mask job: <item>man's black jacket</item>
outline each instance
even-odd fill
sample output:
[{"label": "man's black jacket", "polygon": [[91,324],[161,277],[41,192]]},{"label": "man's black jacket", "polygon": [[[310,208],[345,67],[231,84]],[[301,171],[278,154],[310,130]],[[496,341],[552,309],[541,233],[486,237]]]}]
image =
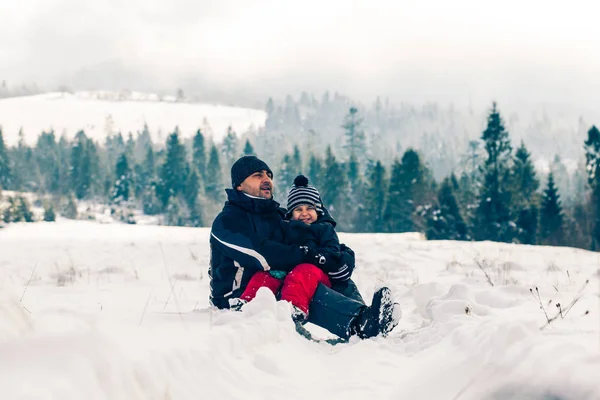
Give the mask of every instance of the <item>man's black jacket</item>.
[{"label": "man's black jacket", "polygon": [[[290,243],[285,236],[286,232],[282,224],[286,210],[280,207],[276,201],[252,197],[232,189],[226,189],[228,200],[220,214],[216,217],[212,225],[210,241],[211,255],[209,274],[211,281],[211,303],[220,308],[229,308],[228,298],[239,297],[247,285],[252,275],[256,272],[270,269],[288,271],[297,265],[307,261],[305,253],[298,245]],[[344,258],[340,260],[340,268],[354,269],[354,254],[348,249]],[[345,279],[349,279],[349,273]]]}]

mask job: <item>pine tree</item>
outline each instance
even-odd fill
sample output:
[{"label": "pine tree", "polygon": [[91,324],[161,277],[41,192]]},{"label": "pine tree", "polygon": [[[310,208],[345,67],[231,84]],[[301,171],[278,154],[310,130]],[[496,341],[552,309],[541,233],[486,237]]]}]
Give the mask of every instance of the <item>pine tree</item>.
[{"label": "pine tree", "polygon": [[116,178],[114,183],[111,197],[112,201],[119,205],[122,202],[126,202],[129,200],[132,183],[132,174],[129,165],[127,155],[125,152],[119,158],[115,167],[115,174]]},{"label": "pine tree", "polygon": [[593,221],[592,228],[591,249],[595,251],[600,248],[600,131],[593,125],[588,132],[588,137],[584,144],[586,155],[586,168],[588,175],[588,183],[592,191],[590,209]]},{"label": "pine tree", "polygon": [[536,174],[534,165],[531,161],[531,156],[524,144],[522,141],[515,154],[514,164],[512,168],[516,191],[514,196],[519,195],[519,198],[515,198],[513,202],[516,203],[527,203],[527,199],[532,199],[537,191],[540,184]]},{"label": "pine tree", "polygon": [[222,148],[223,160],[226,166],[231,166],[236,161],[239,156],[238,150],[239,142],[237,135],[231,126],[229,126],[226,134],[223,140],[222,144]]},{"label": "pine tree", "polygon": [[147,149],[153,147],[153,144],[151,136],[148,125],[145,122],[141,132],[138,131],[137,137],[135,141],[134,160],[136,164],[142,163],[145,158],[147,153]]},{"label": "pine tree", "polygon": [[71,150],[71,162],[70,177],[71,187],[77,199],[82,199],[87,197],[91,194],[93,166],[92,155],[90,153],[89,140],[83,131],[79,131],[76,135]]},{"label": "pine tree", "polygon": [[584,144],[586,152],[586,168],[588,172],[588,183],[593,186],[600,178],[600,132],[596,126],[592,126],[588,132],[588,137]]},{"label": "pine tree", "polygon": [[52,204],[46,204],[44,208],[44,212],[43,219],[46,222],[55,222],[56,218],[56,214],[54,210],[54,208]]},{"label": "pine tree", "polygon": [[30,207],[29,203],[25,197],[21,196],[7,198],[9,206],[4,211],[3,218],[4,222],[8,223],[13,222],[34,222],[34,217]]},{"label": "pine tree", "polygon": [[281,124],[277,115],[282,113],[277,111],[273,99],[269,98],[265,105],[265,111],[267,115],[265,122],[265,130],[270,131],[277,130]]},{"label": "pine tree", "polygon": [[183,211],[184,206],[181,201],[179,197],[174,196],[169,198],[168,198],[166,207],[165,208],[164,223],[168,226],[185,226],[186,218],[184,210]]},{"label": "pine tree", "polygon": [[70,154],[71,146],[65,135],[62,135],[58,141],[57,146],[58,169],[54,172],[56,176],[52,180],[58,183],[58,187],[57,192],[59,195],[66,196],[71,192],[70,177],[71,168],[70,159]]},{"label": "pine tree", "polygon": [[126,151],[127,157],[132,160],[135,156],[135,148],[136,143],[132,133],[130,132],[129,131],[128,138],[126,144]]},{"label": "pine tree", "polygon": [[192,149],[192,165],[197,171],[200,177],[204,180],[206,179],[206,159],[205,140],[203,135],[200,129],[198,129],[193,139]]},{"label": "pine tree", "polygon": [[516,232],[515,236],[518,242],[522,244],[528,244],[532,245],[537,244],[537,237],[539,213],[539,207],[534,204],[530,204],[529,207],[519,210],[517,214],[516,225]]},{"label": "pine tree", "polygon": [[273,113],[274,109],[274,103],[272,98],[270,96],[266,103],[265,108],[267,115],[268,116]]},{"label": "pine tree", "polygon": [[40,188],[42,192],[48,192],[58,194],[60,189],[60,173],[61,165],[58,146],[53,130],[49,132],[42,132],[38,138],[37,144],[34,150],[34,154],[40,175]]},{"label": "pine tree", "polygon": [[417,152],[410,148],[405,151],[400,163],[397,159],[393,165],[386,210],[384,216],[388,232],[409,232],[413,231],[417,228],[423,228],[415,224],[415,217],[414,213],[417,205],[422,205],[425,201],[427,196],[428,190],[424,172],[424,168],[420,161],[420,158]]},{"label": "pine tree", "polygon": [[404,172],[400,160],[396,159],[391,168],[391,176],[386,207],[384,213],[385,232],[409,232],[414,230],[414,224],[412,218],[413,209],[411,188],[410,183],[406,181]]},{"label": "pine tree", "polygon": [[294,174],[297,175],[304,172],[301,153],[299,148],[298,145],[294,145],[293,153],[291,159],[291,163],[292,171],[294,171]]},{"label": "pine tree", "polygon": [[147,186],[142,193],[142,209],[145,215],[155,215],[161,213],[162,204],[157,195],[157,187],[155,182],[151,182]]},{"label": "pine tree", "polygon": [[243,155],[255,155],[255,153],[254,149],[249,140],[250,139],[246,139],[245,146],[244,145]]},{"label": "pine tree", "polygon": [[564,240],[563,244],[567,246],[586,249],[590,249],[592,244],[593,219],[591,214],[590,207],[583,201],[575,203],[569,210],[562,208],[565,212],[563,218],[563,225],[562,234],[558,236]]},{"label": "pine tree", "polygon": [[120,155],[127,151],[127,147],[124,140],[123,135],[119,132],[111,136],[106,137],[104,146],[105,152],[104,162],[109,172],[107,179],[111,186],[114,180],[112,167],[115,165]]},{"label": "pine tree", "polygon": [[385,227],[384,215],[386,198],[387,184],[385,173],[385,168],[380,161],[378,161],[373,168],[368,181],[368,186],[366,190],[364,209],[362,220],[363,220],[362,228],[361,230],[365,232],[383,232]]},{"label": "pine tree", "polygon": [[483,179],[482,174],[484,161],[480,141],[471,140],[468,144],[467,153],[459,162],[459,167],[461,171],[459,175],[458,189],[454,192],[462,212],[470,232],[474,230],[472,224],[475,220],[475,214],[478,207],[478,199]]},{"label": "pine tree", "polygon": [[9,158],[11,161],[11,187],[13,190],[24,191],[35,191],[37,184],[36,169],[31,167],[34,165],[33,149],[25,143],[25,137],[22,128],[19,132],[19,138],[17,147],[12,149],[9,154]]},{"label": "pine tree", "polygon": [[154,183],[155,179],[154,150],[153,152],[152,146],[147,144],[144,157],[138,163],[137,161],[134,167],[134,194],[136,199],[142,199],[146,190]]},{"label": "pine tree", "polygon": [[340,202],[341,198],[341,192],[345,186],[345,177],[341,166],[337,161],[330,146],[328,146],[326,150],[324,166],[324,172],[322,176],[320,194],[326,208],[332,213],[339,213],[344,205]]},{"label": "pine tree", "polygon": [[77,204],[77,202],[73,195],[69,195],[68,197],[68,201],[62,212],[62,214],[65,218],[72,219],[77,219],[78,215]]},{"label": "pine tree", "polygon": [[143,170],[147,177],[147,180],[150,181],[155,177],[156,171],[155,153],[152,147],[150,146],[146,149],[146,154],[143,163]]},{"label": "pine tree", "polygon": [[202,214],[201,209],[199,204],[195,204],[193,208],[190,209],[188,220],[188,224],[186,225],[193,227],[200,227],[204,226]]},{"label": "pine tree", "polygon": [[462,216],[453,192],[456,188],[456,177],[453,175],[449,178],[444,179],[438,193],[438,202],[437,207],[434,207],[432,212],[427,219],[427,230],[426,235],[429,240],[467,240],[470,238],[467,231],[467,227]]},{"label": "pine tree", "polygon": [[301,125],[301,120],[299,110],[297,105],[291,95],[287,95],[285,100],[284,113],[285,125],[288,135],[296,134]]},{"label": "pine tree", "polygon": [[218,203],[220,198],[222,197],[221,193],[223,185],[222,181],[221,168],[218,151],[214,143],[210,151],[209,160],[207,166],[207,176],[205,182],[205,191],[208,198],[214,200]]},{"label": "pine tree", "polygon": [[198,227],[203,225],[203,221],[200,203],[199,202],[199,194],[201,190],[201,178],[199,173],[193,167],[192,170],[188,177],[185,188],[184,197],[189,212],[188,223],[189,226]]},{"label": "pine tree", "polygon": [[311,154],[308,169],[308,176],[309,180],[315,188],[319,188],[322,186],[323,170],[323,163],[321,159],[317,157],[313,154]]},{"label": "pine tree", "polygon": [[174,132],[168,136],[166,147],[166,157],[160,171],[160,180],[157,194],[163,205],[166,208],[171,197],[175,197],[183,193],[189,170],[189,166],[186,159],[186,153],[185,146],[179,141],[179,131],[177,127]]},{"label": "pine tree", "polygon": [[2,211],[2,221],[5,223],[9,223],[13,222],[13,215],[15,207],[15,199],[12,197],[8,197],[6,200],[7,204],[8,202],[8,207],[5,207]]},{"label": "pine tree", "polygon": [[484,167],[484,182],[480,191],[478,207],[475,216],[474,232],[476,240],[488,240],[504,242],[511,242],[515,235],[515,231],[511,217],[510,208],[511,196],[508,180],[510,176],[510,157],[512,149],[510,143],[508,133],[505,129],[502,119],[496,107],[496,103],[494,103],[487,120],[487,126],[482,135],[487,155]]},{"label": "pine tree", "polygon": [[86,152],[89,159],[90,167],[90,193],[92,197],[101,193],[104,196],[108,195],[109,187],[105,188],[102,188],[102,182],[104,182],[107,176],[104,171],[100,169],[100,159],[97,145],[90,137],[86,144]]},{"label": "pine tree", "polygon": [[365,188],[360,170],[360,164],[356,156],[353,153],[345,166],[345,173],[347,177],[345,190],[341,193],[342,201],[346,204],[352,204],[352,207],[346,207],[340,216],[346,222],[346,230],[352,232],[364,231],[364,216],[365,208]]},{"label": "pine tree", "polygon": [[300,103],[301,106],[305,108],[310,107],[311,102],[308,94],[306,91],[302,91],[299,103]]},{"label": "pine tree", "polygon": [[402,169],[407,183],[410,183],[412,196],[411,199],[414,205],[415,209],[419,206],[425,205],[434,195],[432,192],[432,178],[429,170],[422,162],[418,152],[411,148],[408,148],[405,152],[402,158]]},{"label": "pine tree", "polygon": [[296,177],[295,169],[293,165],[292,157],[288,154],[285,154],[282,159],[279,169],[279,173],[275,175],[276,183],[275,185],[283,196],[287,196],[288,191],[292,185],[295,175]]},{"label": "pine tree", "polygon": [[[576,170],[574,174],[570,173],[559,154],[555,154],[554,158],[550,166],[550,171],[552,172],[554,180],[556,186],[560,187],[563,194],[561,201],[565,207],[571,206],[579,196],[579,193],[576,193],[575,184],[575,176],[580,174],[580,170]],[[585,178],[583,187],[585,187]]]},{"label": "pine tree", "polygon": [[359,183],[360,181],[360,166],[357,157],[353,154],[352,154],[349,159],[347,163],[347,174],[349,182],[353,184],[354,185]]},{"label": "pine tree", "polygon": [[362,128],[363,119],[359,116],[357,107],[350,107],[348,113],[345,117],[342,127],[344,130],[345,142],[343,147],[349,159],[353,157],[357,160],[361,160],[366,152],[366,142],[364,130]]},{"label": "pine tree", "polygon": [[530,159],[530,155],[522,141],[520,147],[516,150],[512,171],[512,207],[517,218],[517,238],[520,244],[536,244],[536,238],[538,222],[538,215],[539,203],[537,191],[539,187],[539,181],[537,178],[533,164]]},{"label": "pine tree", "polygon": [[275,174],[276,186],[282,194],[285,197],[293,183],[294,177],[301,173],[302,173],[301,162],[301,157],[299,149],[295,144],[293,154],[285,154],[283,157],[279,167],[279,173]]},{"label": "pine tree", "polygon": [[200,190],[201,186],[201,178],[199,174],[194,167],[191,172],[188,176],[185,186],[184,194],[184,199],[189,209],[191,209],[195,207],[197,203]]},{"label": "pine tree", "polygon": [[555,246],[564,244],[563,241],[563,212],[557,187],[555,186],[553,173],[550,173],[548,177],[547,186],[542,197],[540,221],[540,235],[541,243]]},{"label": "pine tree", "polygon": [[5,144],[1,126],[0,129],[0,189],[11,189],[11,183],[12,179],[11,173],[10,162]]}]

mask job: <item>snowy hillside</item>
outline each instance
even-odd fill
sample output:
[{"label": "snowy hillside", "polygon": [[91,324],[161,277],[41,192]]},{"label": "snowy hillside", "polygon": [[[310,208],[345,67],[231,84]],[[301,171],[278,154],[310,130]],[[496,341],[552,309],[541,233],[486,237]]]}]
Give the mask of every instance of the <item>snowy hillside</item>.
[{"label": "snowy hillside", "polygon": [[[356,281],[366,299],[384,282],[393,288],[405,312],[402,322],[389,337],[332,346],[308,342],[295,333],[287,306],[265,291],[241,313],[208,310],[208,229],[102,224],[80,221],[61,221],[57,223],[11,224],[0,231],[0,399],[196,399],[451,399],[600,399],[599,264],[598,254],[576,249],[480,243],[421,241],[414,235],[388,234],[340,234],[341,239],[357,251]],[[529,291],[537,287],[550,318],[557,314],[557,302],[565,311],[572,300],[581,297],[564,318],[557,318],[548,327],[538,300]],[[486,271],[495,287],[490,285],[482,270]]]},{"label": "snowy hillside", "polygon": [[[35,144],[38,136],[42,131],[53,129],[59,137],[64,131],[70,138],[82,129],[90,136],[102,143],[108,132],[121,133],[125,136],[130,132],[134,134],[143,128],[144,123],[148,124],[153,140],[163,142],[177,125],[184,137],[191,137],[199,127],[208,135],[212,134],[213,140],[218,141],[225,135],[229,124],[239,133],[243,133],[251,126],[257,128],[265,124],[266,113],[260,110],[205,104],[175,102],[173,98],[165,98],[159,101],[158,96],[139,93],[128,93],[125,98],[114,92],[78,92],[74,94],[58,92],[31,96],[0,99],[0,125],[3,129],[4,138],[7,145],[17,144],[19,131],[22,127],[28,144]],[[211,129],[204,129],[206,120]]]}]

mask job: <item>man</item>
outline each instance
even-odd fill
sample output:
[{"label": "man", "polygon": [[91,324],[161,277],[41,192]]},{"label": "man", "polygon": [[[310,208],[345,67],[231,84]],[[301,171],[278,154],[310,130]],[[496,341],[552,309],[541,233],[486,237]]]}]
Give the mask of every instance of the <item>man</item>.
[{"label": "man", "polygon": [[[273,198],[273,173],[266,163],[254,156],[244,156],[237,160],[231,168],[232,189],[226,189],[228,199],[221,212],[213,222],[210,239],[211,257],[209,272],[211,289],[210,303],[221,309],[229,308],[230,299],[238,299],[254,273],[258,271],[275,270],[290,271],[299,264],[310,263],[319,266],[317,260],[322,257],[318,250],[304,246],[286,244],[281,222],[286,212]],[[397,323],[400,308],[393,302],[389,288],[382,288],[376,292],[370,307],[365,306],[354,284],[348,280],[339,289],[353,297],[348,296],[320,284],[311,301],[308,321],[324,328],[344,339],[352,335],[366,338],[388,333]],[[354,267],[354,254],[348,249],[340,262],[339,270],[347,270],[349,266]]]}]

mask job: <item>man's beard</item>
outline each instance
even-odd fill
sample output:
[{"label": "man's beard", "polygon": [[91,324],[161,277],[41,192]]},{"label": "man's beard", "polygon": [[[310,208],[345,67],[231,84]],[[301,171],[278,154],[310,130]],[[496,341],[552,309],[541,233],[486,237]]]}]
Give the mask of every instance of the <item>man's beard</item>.
[{"label": "man's beard", "polygon": [[[261,186],[259,192],[259,197],[262,197],[266,199],[272,199],[273,197],[273,190],[272,186],[268,185],[264,185],[266,186]],[[269,193],[268,197],[265,197],[265,191],[268,191]]]}]

